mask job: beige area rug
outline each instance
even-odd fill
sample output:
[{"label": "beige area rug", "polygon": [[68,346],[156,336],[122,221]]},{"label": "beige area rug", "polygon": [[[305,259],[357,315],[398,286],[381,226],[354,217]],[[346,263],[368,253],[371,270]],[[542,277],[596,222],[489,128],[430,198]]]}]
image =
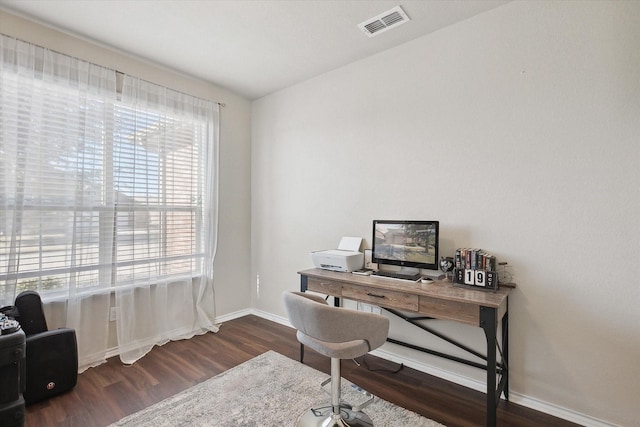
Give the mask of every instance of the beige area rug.
[{"label": "beige area rug", "polygon": [[[320,384],[328,375],[275,352],[269,351],[152,406],[124,418],[110,426],[147,426],[152,427],[175,426],[223,426],[270,427],[295,424],[299,416],[311,407],[329,402],[330,396],[320,388]],[[381,399],[377,399],[363,411],[369,415],[376,427],[435,427],[443,425]],[[362,402],[365,396],[355,391],[350,382],[342,380],[343,396],[347,402]]]}]

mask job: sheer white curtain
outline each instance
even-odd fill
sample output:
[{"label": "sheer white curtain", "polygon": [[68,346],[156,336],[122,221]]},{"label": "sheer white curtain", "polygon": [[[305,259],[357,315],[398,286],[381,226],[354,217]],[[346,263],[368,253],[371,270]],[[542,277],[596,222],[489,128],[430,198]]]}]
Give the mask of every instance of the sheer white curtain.
[{"label": "sheer white curtain", "polygon": [[5,36],[0,36],[0,305],[10,305],[19,291],[30,289],[38,290],[45,299],[66,301],[66,325],[76,330],[81,370],[104,361],[107,347],[110,280],[101,280],[109,276],[108,267],[101,268],[100,256],[109,255],[109,249],[98,242],[99,225],[107,222],[100,170],[103,153],[104,134],[112,127],[112,106],[116,93],[116,78],[110,70]]},{"label": "sheer white curtain", "polygon": [[[134,141],[122,141],[120,150],[116,150],[114,162],[121,172],[114,178],[114,188],[121,194],[127,194],[135,199],[133,203],[118,205],[117,218],[133,214],[140,216],[133,225],[134,233],[141,230],[142,241],[136,239],[123,251],[132,265],[124,271],[134,286],[116,286],[116,305],[118,310],[117,333],[121,361],[131,364],[147,353],[155,345],[162,345],[169,340],[188,338],[195,334],[219,330],[214,324],[213,263],[217,239],[217,219],[218,105],[129,76],[124,76],[122,86],[122,109],[117,116],[115,127],[129,130]],[[142,181],[148,183],[143,194],[135,195],[135,187]]]},{"label": "sheer white curtain", "polygon": [[39,291],[45,302],[66,305],[66,325],[77,330],[80,371],[103,362],[114,343],[109,341],[110,309],[116,309],[117,351],[125,363],[134,363],[155,345],[218,329],[214,324],[213,262],[217,239],[218,105],[134,78],[0,34],[0,306],[12,304],[17,293],[28,288]]}]

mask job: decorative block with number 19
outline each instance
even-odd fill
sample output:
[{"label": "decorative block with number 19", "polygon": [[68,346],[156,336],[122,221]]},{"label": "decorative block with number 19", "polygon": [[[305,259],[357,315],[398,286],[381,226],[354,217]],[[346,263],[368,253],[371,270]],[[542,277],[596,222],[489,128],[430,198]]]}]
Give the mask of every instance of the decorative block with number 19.
[{"label": "decorative block with number 19", "polygon": [[454,286],[462,286],[477,289],[494,291],[498,289],[498,276],[497,272],[477,269],[469,269],[455,268],[453,274],[453,282]]}]

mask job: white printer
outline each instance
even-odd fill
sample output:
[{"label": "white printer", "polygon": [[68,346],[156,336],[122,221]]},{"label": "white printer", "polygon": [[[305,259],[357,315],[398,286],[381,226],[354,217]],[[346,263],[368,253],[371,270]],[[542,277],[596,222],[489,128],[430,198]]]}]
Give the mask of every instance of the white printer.
[{"label": "white printer", "polygon": [[315,267],[330,270],[342,272],[351,272],[362,268],[364,264],[364,254],[359,251],[362,239],[358,237],[343,237],[337,249],[318,251],[311,252],[311,257]]}]

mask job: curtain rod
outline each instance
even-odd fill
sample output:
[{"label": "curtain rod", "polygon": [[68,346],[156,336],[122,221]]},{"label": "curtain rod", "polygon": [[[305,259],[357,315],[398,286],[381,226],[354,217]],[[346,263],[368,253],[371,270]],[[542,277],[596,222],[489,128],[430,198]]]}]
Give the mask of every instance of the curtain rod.
[{"label": "curtain rod", "polygon": [[[181,91],[171,88],[166,88],[175,92],[196,98],[206,101],[215,103],[221,107],[226,107],[226,103],[215,101],[197,96]],[[120,79],[126,75],[126,73],[116,70],[114,70],[116,74],[117,78],[116,85],[117,86],[116,90],[120,95],[122,92],[122,82]],[[141,80],[154,85],[163,86],[156,83],[140,78],[141,77],[130,76]]]},{"label": "curtain rod", "polygon": [[[62,52],[39,45],[13,36],[6,34],[0,32],[0,35],[18,41],[37,47],[41,49],[61,55],[80,61],[100,67],[105,69],[114,71],[116,74],[116,76],[122,76],[126,75],[125,73],[114,69],[79,58]],[[167,88],[176,92],[206,101],[216,103],[220,107],[226,107],[225,103],[212,100],[196,96],[191,94],[167,87]],[[120,82],[116,81],[116,91],[121,94],[122,87]],[[157,85],[157,83],[151,82],[141,78],[139,79],[149,83]]]}]

